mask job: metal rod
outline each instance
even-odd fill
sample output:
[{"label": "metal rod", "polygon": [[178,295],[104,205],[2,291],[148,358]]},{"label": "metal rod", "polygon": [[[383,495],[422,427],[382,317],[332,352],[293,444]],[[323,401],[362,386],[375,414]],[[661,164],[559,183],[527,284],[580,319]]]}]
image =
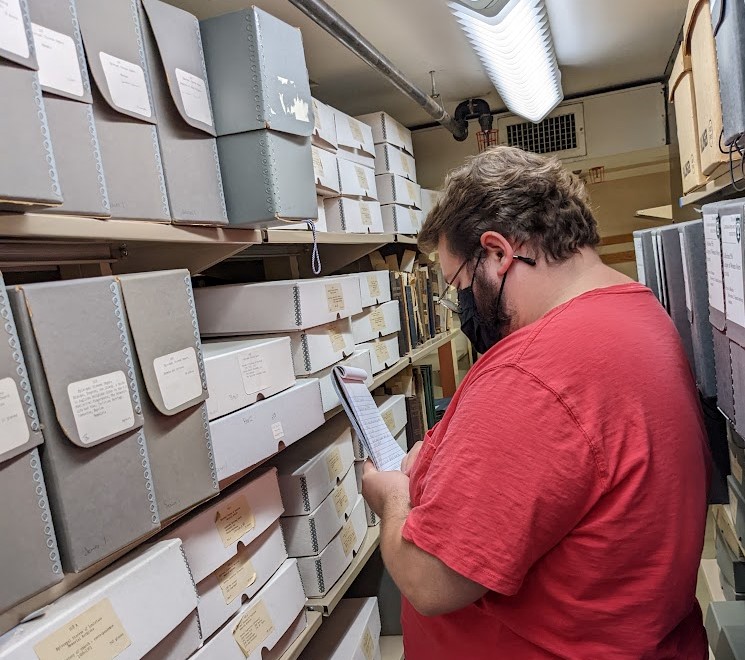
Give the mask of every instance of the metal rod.
[{"label": "metal rod", "polygon": [[441,125],[452,133],[455,138],[461,140],[467,135],[463,128],[436,102],[407,78],[401,71],[350,24],[323,0],[288,0],[295,6],[370,66],[380,72],[397,88],[420,106]]}]

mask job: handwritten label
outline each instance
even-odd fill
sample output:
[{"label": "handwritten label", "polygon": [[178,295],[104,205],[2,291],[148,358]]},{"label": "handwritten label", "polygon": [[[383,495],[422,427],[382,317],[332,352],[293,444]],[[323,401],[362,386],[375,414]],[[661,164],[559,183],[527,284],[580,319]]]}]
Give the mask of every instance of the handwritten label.
[{"label": "handwritten label", "polygon": [[203,391],[202,383],[197,360],[196,350],[192,347],[184,349],[155,359],[153,363],[156,376],[166,410],[173,410],[200,397]]},{"label": "handwritten label", "polygon": [[323,162],[320,155],[316,149],[313,149],[312,153],[314,169],[314,172],[317,179],[323,179],[325,175]]},{"label": "handwritten label", "polygon": [[230,604],[250,586],[255,582],[257,575],[255,570],[252,565],[246,549],[242,548],[236,556],[227,562],[215,573],[226,604]]},{"label": "handwritten label", "polygon": [[329,480],[334,481],[343,474],[343,463],[340,452],[338,448],[335,448],[330,451],[326,458],[327,466],[328,468]]},{"label": "handwritten label", "polygon": [[362,130],[358,122],[354,119],[350,117],[348,120],[348,124],[354,140],[360,144],[361,147],[364,142],[364,135]]},{"label": "handwritten label", "polygon": [[371,327],[374,332],[384,332],[386,328],[386,321],[384,311],[379,307],[370,312],[370,323]]},{"label": "handwritten label", "polygon": [[175,70],[177,82],[185,112],[188,117],[196,121],[212,126],[213,122],[208,90],[204,79],[180,69],[176,68]]},{"label": "handwritten label", "polygon": [[39,660],[75,660],[85,658],[93,660],[113,660],[131,645],[131,641],[114,610],[109,599],[103,599],[68,622],[33,647]]},{"label": "handwritten label", "polygon": [[369,296],[372,298],[378,299],[381,295],[380,284],[377,275],[367,275],[367,281]]},{"label": "handwritten label", "polygon": [[401,124],[397,124],[397,128],[401,142],[402,142],[404,147],[408,144],[410,136],[410,131]]},{"label": "handwritten label", "polygon": [[0,49],[8,51],[24,58],[29,57],[30,51],[24,24],[19,0],[0,0]]},{"label": "handwritten label", "polygon": [[394,414],[392,409],[387,409],[382,415],[383,420],[390,431],[393,432],[395,425],[395,421]]},{"label": "handwritten label", "polygon": [[138,65],[100,51],[99,56],[113,103],[121,109],[148,118],[152,117],[152,110],[144,70]]},{"label": "handwritten label", "polygon": [[241,374],[244,389],[247,395],[251,395],[261,391],[267,387],[267,383],[268,369],[264,357],[260,351],[250,351],[238,357],[238,362]]},{"label": "handwritten label", "polygon": [[373,660],[375,653],[375,643],[371,634],[368,628],[366,628],[362,638],[361,645],[361,649],[366,660]]},{"label": "handwritten label", "polygon": [[344,294],[342,284],[326,284],[325,287],[326,297],[329,313],[343,312],[345,308]]},{"label": "handwritten label", "polygon": [[322,134],[324,130],[323,119],[322,115],[320,111],[318,102],[314,99],[312,99],[312,105],[314,116],[314,126],[316,135]]},{"label": "handwritten label", "polygon": [[709,296],[709,306],[721,313],[725,313],[725,301],[722,262],[722,249],[720,237],[720,222],[717,214],[705,214],[704,219],[705,242],[706,248],[707,280]]},{"label": "handwritten label", "polygon": [[135,420],[127,378],[123,371],[117,371],[108,374],[68,384],[68,394],[80,441],[84,444],[91,444],[107,437],[117,435],[131,428],[134,424]]},{"label": "handwritten label", "polygon": [[390,358],[390,352],[386,343],[380,342],[376,342],[374,345],[375,352],[377,361],[382,364],[387,363]]},{"label": "handwritten label", "polygon": [[365,203],[360,203],[360,211],[361,221],[363,225],[368,227],[373,225],[372,211],[369,205]]},{"label": "handwritten label", "polygon": [[641,237],[634,237],[634,242],[636,262],[637,272],[637,279],[640,284],[647,285],[644,261],[643,242]]},{"label": "handwritten label", "polygon": [[275,440],[280,440],[285,437],[283,427],[281,422],[274,422],[271,427],[273,436]]},{"label": "handwritten label", "polygon": [[745,303],[743,273],[742,236],[742,226],[741,215],[734,215],[722,216],[721,223],[722,256],[724,268],[724,281],[726,304],[726,318],[740,326],[745,328]]},{"label": "handwritten label", "polygon": [[405,155],[401,154],[400,159],[402,166],[403,170],[407,176],[411,176],[412,172],[411,164],[410,164],[409,160]]},{"label": "handwritten label", "polygon": [[357,538],[352,519],[350,519],[345,525],[340,533],[343,549],[346,556],[348,556],[357,545]]},{"label": "handwritten label", "polygon": [[410,220],[412,229],[417,231],[419,228],[419,213],[414,209],[409,209]]},{"label": "handwritten label", "polygon": [[30,433],[18,387],[15,381],[11,377],[0,379],[0,454],[22,445],[28,441]]},{"label": "handwritten label", "polygon": [[233,631],[233,637],[238,644],[246,658],[250,657],[274,631],[274,625],[264,601],[262,600],[243,615],[236,626]]},{"label": "handwritten label", "polygon": [[36,24],[32,24],[35,47],[39,68],[39,80],[43,86],[79,97],[83,96],[84,90],[77,50],[73,39],[67,35],[55,31]]},{"label": "handwritten label", "polygon": [[217,511],[215,519],[215,525],[222,540],[224,547],[229,547],[233,545],[247,533],[255,527],[255,518],[244,496],[239,496],[227,503]]},{"label": "handwritten label", "polygon": [[342,517],[348,509],[350,501],[342,483],[338,488],[335,489],[332,495],[338,517]]},{"label": "handwritten label", "polygon": [[334,325],[329,327],[328,332],[332,347],[333,352],[341,352],[345,350],[347,344],[344,336],[342,332]]},{"label": "handwritten label", "polygon": [[412,204],[415,204],[417,201],[417,190],[416,185],[412,182],[407,180],[406,182],[409,198]]},{"label": "handwritten label", "polygon": [[360,166],[355,166],[355,170],[357,178],[358,184],[363,191],[368,192],[368,180],[367,175],[364,168]]}]

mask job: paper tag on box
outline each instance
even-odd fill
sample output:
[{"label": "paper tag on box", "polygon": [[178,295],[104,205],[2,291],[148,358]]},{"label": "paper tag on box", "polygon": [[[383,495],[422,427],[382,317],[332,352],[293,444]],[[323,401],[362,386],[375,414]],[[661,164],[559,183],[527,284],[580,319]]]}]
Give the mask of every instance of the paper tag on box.
[{"label": "paper tag on box", "polygon": [[395,423],[394,414],[392,409],[387,409],[382,415],[383,420],[390,431],[393,432],[395,427]]},{"label": "paper tag on box", "polygon": [[366,628],[362,638],[361,645],[361,649],[366,660],[373,660],[375,653],[375,643],[371,634],[368,628]]},{"label": "paper tag on box", "polygon": [[374,345],[375,354],[378,362],[382,364],[386,363],[390,358],[390,353],[387,344],[380,342],[376,342]]},{"label": "paper tag on box", "polygon": [[334,481],[343,474],[343,463],[340,452],[338,448],[334,448],[327,456],[326,460],[327,464],[329,477],[331,481]]},{"label": "paper tag on box", "polygon": [[737,524],[738,506],[738,500],[736,495],[731,489],[729,493],[731,515],[734,523]]},{"label": "paper tag on box", "polygon": [[0,380],[0,454],[22,445],[27,442],[30,436],[30,432],[23,405],[16,381],[9,377]]},{"label": "paper tag on box", "polygon": [[409,132],[407,128],[402,125],[398,124],[397,128],[401,142],[405,145],[407,145],[409,138]]},{"label": "paper tag on box", "polygon": [[418,229],[419,227],[419,217],[416,210],[412,209],[409,209],[410,218],[411,224],[413,228]]},{"label": "paper tag on box", "polygon": [[368,204],[360,203],[360,211],[361,221],[363,225],[368,227],[373,225],[372,211]]},{"label": "paper tag on box", "polygon": [[99,56],[113,103],[121,109],[148,118],[152,117],[152,110],[144,70],[137,64],[115,57],[104,52],[100,52]]},{"label": "paper tag on box", "polygon": [[255,520],[254,515],[247,502],[244,495],[235,498],[217,510],[215,518],[215,525],[222,540],[224,547],[231,547],[247,533],[255,527]]},{"label": "paper tag on box", "polygon": [[24,58],[29,57],[30,51],[24,24],[19,0],[0,0],[0,49],[6,50]]},{"label": "paper tag on box", "polygon": [[373,275],[368,275],[367,278],[368,289],[370,297],[378,299],[381,295],[380,285],[377,276]]},{"label": "paper tag on box", "polygon": [[39,660],[69,660],[83,658],[91,658],[91,660],[113,660],[131,645],[131,641],[111,604],[110,600],[107,598],[100,601],[63,625],[34,646],[34,652]]},{"label": "paper tag on box", "polygon": [[80,442],[87,445],[97,442],[103,438],[116,435],[132,428],[135,420],[127,378],[123,371],[117,371],[108,374],[68,384],[68,395],[76,425]]},{"label": "paper tag on box", "polygon": [[170,411],[198,398],[202,395],[203,390],[196,352],[192,346],[188,348],[154,359],[153,364],[156,376],[165,407]]},{"label": "paper tag on box", "polygon": [[386,327],[386,321],[384,311],[380,308],[375,308],[370,314],[370,321],[371,327],[374,332],[380,332],[385,331]]},{"label": "paper tag on box", "polygon": [[251,395],[261,391],[267,387],[267,381],[268,369],[264,357],[260,351],[250,351],[238,357],[238,362],[241,374],[244,389],[247,395]]},{"label": "paper tag on box", "polygon": [[281,422],[274,422],[271,427],[273,436],[275,440],[280,440],[285,437],[283,427]]},{"label": "paper tag on box", "polygon": [[313,148],[312,154],[314,170],[315,175],[318,180],[324,178],[325,174],[323,163],[320,154]]},{"label": "paper tag on box", "polygon": [[67,35],[49,29],[34,23],[32,26],[36,53],[39,66],[39,81],[43,86],[80,97],[84,96],[84,90],[77,50],[73,39]]},{"label": "paper tag on box", "polygon": [[175,70],[177,82],[185,112],[188,117],[196,121],[212,126],[213,122],[208,90],[204,79],[180,69],[176,68]]},{"label": "paper tag on box", "polygon": [[328,334],[331,341],[332,349],[335,352],[339,352],[343,351],[346,347],[346,341],[342,332],[335,326],[330,326],[328,330]]},{"label": "paper tag on box", "polygon": [[337,515],[342,518],[349,506],[349,498],[343,485],[341,485],[336,489],[335,489],[332,496],[336,509]]},{"label": "paper tag on box", "polygon": [[250,586],[255,582],[257,575],[248,555],[248,551],[244,548],[241,548],[238,554],[233,558],[227,562],[215,573],[226,604],[230,604]]},{"label": "paper tag on box", "polygon": [[403,153],[400,157],[401,163],[402,163],[402,167],[407,176],[411,176],[412,172],[411,169],[411,165],[408,159]]},{"label": "paper tag on box", "polygon": [[345,308],[345,302],[342,284],[326,284],[325,287],[328,310],[331,313],[342,312]]},{"label": "paper tag on box", "polygon": [[362,190],[367,191],[368,189],[368,179],[365,171],[363,167],[359,166],[355,166],[355,170],[359,186]]},{"label": "paper tag on box", "polygon": [[345,525],[340,533],[343,549],[346,556],[348,556],[356,546],[358,539],[354,527],[352,518]]},{"label": "paper tag on box", "polygon": [[407,179],[406,184],[410,200],[413,204],[416,200],[417,196],[417,190],[415,184]]},{"label": "paper tag on box", "polygon": [[741,327],[745,327],[745,288],[743,280],[742,227],[741,215],[735,214],[721,217],[721,236],[727,320],[731,320]]},{"label": "paper tag on box", "polygon": [[361,144],[364,143],[364,136],[361,128],[357,121],[352,118],[348,118],[348,124],[354,140]]},{"label": "paper tag on box", "polygon": [[246,658],[250,657],[256,649],[260,647],[263,643],[274,631],[274,625],[264,601],[262,600],[243,615],[236,626],[233,630],[233,637],[238,644]]},{"label": "paper tag on box", "polygon": [[314,123],[315,133],[318,134],[323,133],[323,119],[319,110],[318,103],[316,99],[312,99],[312,105],[314,116]]}]

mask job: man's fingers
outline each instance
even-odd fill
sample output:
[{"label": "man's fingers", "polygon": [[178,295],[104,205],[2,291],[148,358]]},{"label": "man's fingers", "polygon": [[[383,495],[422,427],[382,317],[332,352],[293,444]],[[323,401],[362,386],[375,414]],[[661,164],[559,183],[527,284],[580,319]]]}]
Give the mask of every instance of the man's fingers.
[{"label": "man's fingers", "polygon": [[377,471],[372,461],[368,458],[365,462],[363,468],[363,476],[373,472],[377,472]]}]

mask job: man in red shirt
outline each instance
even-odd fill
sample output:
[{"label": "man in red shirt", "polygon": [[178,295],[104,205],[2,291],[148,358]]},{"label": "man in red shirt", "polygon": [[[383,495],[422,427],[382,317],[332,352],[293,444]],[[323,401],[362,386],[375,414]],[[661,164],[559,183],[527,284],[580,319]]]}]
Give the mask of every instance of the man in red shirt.
[{"label": "man in red shirt", "polygon": [[362,492],[382,520],[381,548],[385,564],[403,594],[403,619],[406,660],[499,659],[696,659],[707,658],[707,645],[695,589],[704,533],[709,460],[701,412],[692,374],[672,322],[649,290],[603,264],[595,250],[600,237],[583,185],[558,162],[503,146],[476,156],[448,176],[443,196],[421,229],[420,244],[426,251],[437,248],[444,276],[458,291],[462,328],[482,354],[461,385],[442,420],[408,456],[400,472],[379,473],[367,464]]}]

